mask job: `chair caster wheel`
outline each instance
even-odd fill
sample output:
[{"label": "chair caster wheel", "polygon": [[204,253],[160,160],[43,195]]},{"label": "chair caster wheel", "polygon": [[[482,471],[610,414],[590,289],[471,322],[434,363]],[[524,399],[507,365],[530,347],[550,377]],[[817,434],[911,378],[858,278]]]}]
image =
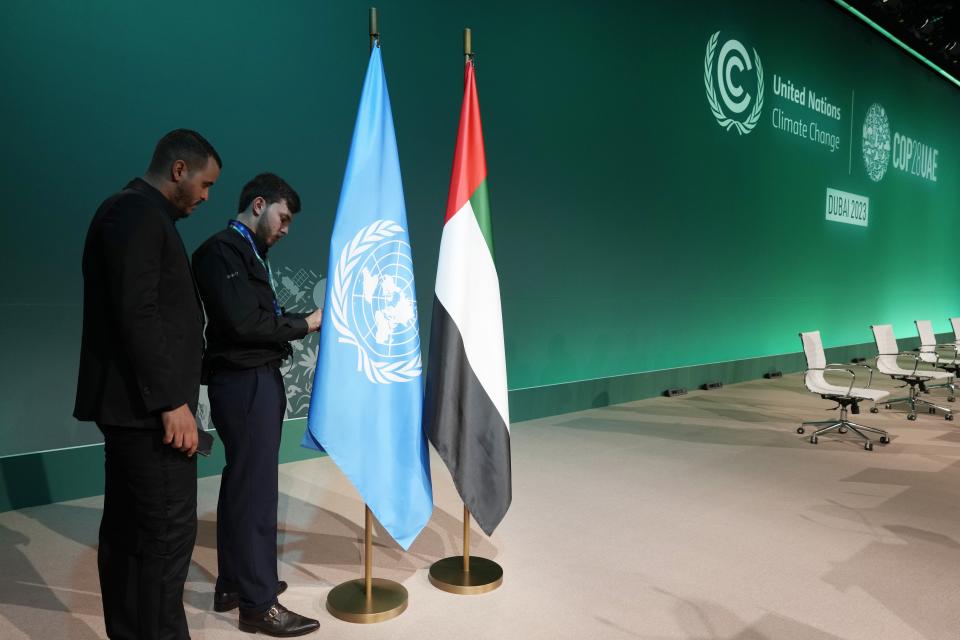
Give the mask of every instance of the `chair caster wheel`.
[{"label": "chair caster wheel", "polygon": [[803,426],[796,428],[796,433],[800,434],[804,434],[805,433],[805,429]]},{"label": "chair caster wheel", "polygon": [[888,403],[887,402],[884,406],[884,408],[889,410],[890,409],[892,408],[892,405]]},{"label": "chair caster wheel", "polygon": [[838,429],[838,433],[843,434],[847,433],[848,431],[849,430],[845,427],[841,427]]},{"label": "chair caster wheel", "polygon": [[868,441],[864,445],[865,450],[870,451],[874,450],[873,449],[873,443]]},{"label": "chair caster wheel", "polygon": [[911,421],[915,421],[917,418],[916,414],[912,414],[912,413],[907,415],[907,419]]},{"label": "chair caster wheel", "polygon": [[954,416],[952,412],[951,413],[947,413],[944,415],[944,419],[948,421],[952,421],[954,420]]},{"label": "chair caster wheel", "polygon": [[889,437],[885,436],[881,436],[878,441],[882,444],[888,444],[890,441]]},{"label": "chair caster wheel", "polygon": [[955,402],[955,397],[953,396],[947,398],[948,402]]},{"label": "chair caster wheel", "polygon": [[814,435],[813,434],[810,438],[810,443],[813,444],[817,444],[818,442],[818,437]]},{"label": "chair caster wheel", "polygon": [[874,414],[880,413],[879,412],[879,408],[875,406],[870,408],[870,412]]}]

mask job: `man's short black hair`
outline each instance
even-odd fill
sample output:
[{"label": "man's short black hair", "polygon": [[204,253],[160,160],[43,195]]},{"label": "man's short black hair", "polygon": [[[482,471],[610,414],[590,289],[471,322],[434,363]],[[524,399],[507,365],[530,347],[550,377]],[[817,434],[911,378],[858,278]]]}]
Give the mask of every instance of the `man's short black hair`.
[{"label": "man's short black hair", "polygon": [[195,131],[187,129],[176,129],[163,136],[156,145],[147,173],[158,175],[164,174],[176,160],[183,160],[187,165],[189,171],[200,169],[206,166],[208,159],[212,157],[222,170],[222,160],[214,148],[202,135]]},{"label": "man's short black hair", "polygon": [[292,214],[299,213],[301,206],[299,196],[295,190],[280,177],[272,173],[261,173],[246,183],[242,190],[237,211],[242,212],[246,210],[254,199],[261,196],[269,205],[284,200]]}]

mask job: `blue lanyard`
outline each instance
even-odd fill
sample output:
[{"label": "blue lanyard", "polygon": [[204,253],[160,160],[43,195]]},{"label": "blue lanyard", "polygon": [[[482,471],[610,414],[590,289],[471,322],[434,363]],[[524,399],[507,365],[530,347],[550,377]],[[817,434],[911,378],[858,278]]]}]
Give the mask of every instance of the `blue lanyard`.
[{"label": "blue lanyard", "polygon": [[264,268],[267,273],[270,286],[273,298],[272,300],[275,312],[277,316],[282,316],[282,310],[277,300],[272,270],[268,261],[261,257],[249,229],[241,223],[232,219],[229,223],[229,227],[238,233],[247,240],[256,258]]}]

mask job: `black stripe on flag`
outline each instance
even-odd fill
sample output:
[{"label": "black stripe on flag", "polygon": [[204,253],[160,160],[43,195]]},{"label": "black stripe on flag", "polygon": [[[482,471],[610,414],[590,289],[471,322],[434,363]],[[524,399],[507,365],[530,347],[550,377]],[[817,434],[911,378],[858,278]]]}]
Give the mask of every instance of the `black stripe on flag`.
[{"label": "black stripe on flag", "polygon": [[424,427],[431,442],[449,469],[461,498],[483,531],[490,536],[504,516],[512,500],[510,446],[510,438],[507,426],[470,366],[466,356],[463,340],[458,328],[439,300],[435,297],[432,317],[430,351],[424,405]]}]

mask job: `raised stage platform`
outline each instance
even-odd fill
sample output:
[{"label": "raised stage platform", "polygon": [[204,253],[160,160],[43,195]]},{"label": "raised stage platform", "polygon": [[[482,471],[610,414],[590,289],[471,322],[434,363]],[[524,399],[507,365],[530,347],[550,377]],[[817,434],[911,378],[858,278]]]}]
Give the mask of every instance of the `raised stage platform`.
[{"label": "raised stage platform", "polygon": [[[901,411],[861,412],[859,421],[890,430],[892,443],[867,453],[856,440],[824,437],[816,447],[793,431],[801,419],[826,419],[828,403],[805,391],[799,374],[776,380],[757,380],[675,398],[656,398],[514,424],[512,433],[514,504],[492,540],[475,529],[473,553],[496,559],[506,571],[502,588],[482,596],[454,596],[431,587],[426,572],[431,562],[459,552],[461,507],[446,469],[434,458],[435,512],[430,524],[406,554],[384,535],[375,536],[375,575],[399,581],[409,590],[409,609],[395,620],[365,627],[333,619],[323,607],[328,590],[338,583],[361,575],[363,503],[329,458],[281,465],[281,577],[291,584],[281,602],[297,611],[320,618],[322,626],[314,638],[415,640],[480,639],[820,640],[845,639],[882,640],[957,639],[960,629],[960,423],[925,414],[909,423]],[[0,638],[105,638],[96,569],[96,543],[102,498],[90,498],[0,513]],[[237,615],[212,612],[218,477],[200,479],[200,530],[185,596],[193,639],[238,638]],[[894,387],[880,378],[874,386]]]}]

